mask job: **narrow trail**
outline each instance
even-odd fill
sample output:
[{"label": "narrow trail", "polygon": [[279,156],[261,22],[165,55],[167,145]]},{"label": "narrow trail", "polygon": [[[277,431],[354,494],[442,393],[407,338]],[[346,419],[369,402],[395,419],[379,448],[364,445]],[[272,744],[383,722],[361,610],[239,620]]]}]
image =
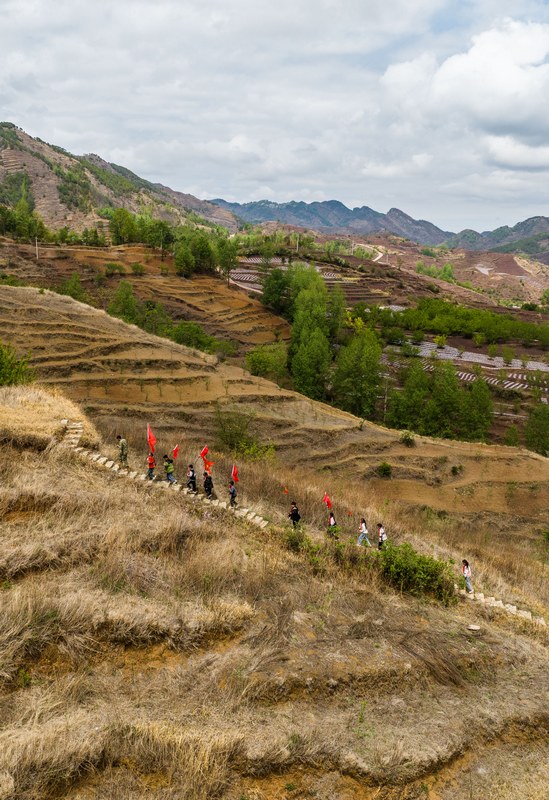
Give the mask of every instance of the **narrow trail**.
[{"label": "narrow trail", "polygon": [[[61,445],[73,451],[82,458],[130,480],[147,482],[147,475],[121,468],[115,461],[95,450],[89,450],[79,446],[84,426],[82,421],[61,420],[66,426],[65,435]],[[157,490],[170,491],[184,494],[195,504],[211,505],[252,523],[263,529],[269,525],[269,521],[251,509],[238,507],[233,510],[226,502],[216,499],[210,500],[203,495],[191,492],[179,483],[171,484],[167,481],[159,480],[148,481],[149,486]],[[508,614],[540,626],[546,627],[545,617],[534,617],[530,610],[520,609],[515,605],[493,596],[485,596],[483,592],[477,591],[469,594],[463,589],[459,590],[456,584],[456,592],[470,602],[479,603],[488,607],[500,609]],[[469,629],[473,630],[479,627],[472,625]]]}]

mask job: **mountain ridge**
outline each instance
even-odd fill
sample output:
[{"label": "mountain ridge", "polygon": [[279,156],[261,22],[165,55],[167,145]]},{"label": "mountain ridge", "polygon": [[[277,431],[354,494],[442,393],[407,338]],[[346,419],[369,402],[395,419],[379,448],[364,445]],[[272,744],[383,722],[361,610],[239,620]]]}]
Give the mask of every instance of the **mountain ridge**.
[{"label": "mountain ridge", "polygon": [[[148,212],[173,224],[181,224],[192,214],[197,214],[207,222],[224,226],[233,232],[238,226],[232,214],[209,202],[140,177],[127,168],[110,162],[95,154],[75,155],[56,145],[52,145],[37,137],[33,137],[10,122],[0,122],[0,203],[9,201],[10,190],[17,179],[26,180],[28,193],[37,211],[47,226],[55,231],[66,226],[80,233],[85,228],[103,227],[105,221],[100,212],[106,206],[125,208],[132,213]],[[13,205],[18,198],[12,198]]]},{"label": "mountain ridge", "polygon": [[502,247],[510,247],[534,236],[542,237],[549,232],[549,217],[538,215],[519,222],[513,226],[502,226],[491,231],[478,232],[472,229],[465,229],[457,233],[444,230],[426,220],[417,220],[396,207],[392,207],[386,214],[365,206],[349,208],[337,200],[307,202],[295,201],[279,203],[269,200],[253,201],[245,203],[229,202],[216,197],[211,202],[225,209],[246,222],[257,223],[272,221],[312,228],[325,233],[331,232],[364,235],[375,233],[386,233],[398,235],[426,245],[437,245],[444,244],[469,250],[490,250]]}]

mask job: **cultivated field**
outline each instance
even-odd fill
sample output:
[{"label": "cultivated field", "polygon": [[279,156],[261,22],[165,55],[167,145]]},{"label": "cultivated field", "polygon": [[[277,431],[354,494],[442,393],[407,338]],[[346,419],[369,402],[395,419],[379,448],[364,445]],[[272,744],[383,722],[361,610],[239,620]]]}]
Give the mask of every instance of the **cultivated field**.
[{"label": "cultivated field", "polygon": [[[281,526],[284,500],[265,490],[281,472],[292,484],[314,541],[323,537],[315,522],[315,503],[326,476],[267,464],[260,470],[243,470],[243,501],[265,502],[273,524],[264,532],[211,506],[196,505],[184,497],[102,471],[55,442],[43,451],[21,441],[20,421],[30,402],[54,435],[68,404],[34,389],[8,390],[16,434],[5,433],[0,454],[0,533],[3,541],[0,640],[0,797],[12,800],[95,800],[115,798],[265,800],[314,797],[324,800],[413,800],[469,800],[471,795],[502,800],[542,800],[547,786],[547,634],[539,626],[465,600],[451,609],[394,592],[373,572],[350,574],[330,559],[319,567],[287,549]],[[449,522],[436,515],[418,524],[418,543],[428,550],[444,545],[456,557],[475,540],[479,563],[491,547],[468,528],[452,543]],[[365,511],[369,519],[383,518],[396,541],[406,538],[405,516],[372,491]],[[516,574],[517,592],[529,593],[527,576]],[[229,463],[220,459],[213,470],[217,480]],[[355,502],[350,485],[346,496],[335,493],[340,502]]]},{"label": "cultivated field", "polygon": [[[159,251],[142,245],[124,245],[117,247],[98,248],[79,246],[40,246],[38,262],[34,247],[0,239],[0,271],[13,275],[26,284],[44,288],[58,286],[76,271],[81,275],[82,285],[98,306],[104,308],[121,278],[131,281],[135,292],[141,299],[161,302],[173,318],[199,322],[210,335],[233,342],[240,350],[261,344],[289,338],[289,327],[286,321],[270,312],[256,299],[250,298],[244,293],[228,287],[223,279],[210,276],[196,276],[191,279],[183,279],[176,275],[172,257],[166,255],[163,261]],[[104,276],[108,264],[120,271],[109,278],[102,278],[102,286],[97,285],[98,276]],[[144,275],[134,275],[135,264],[142,268]]]}]

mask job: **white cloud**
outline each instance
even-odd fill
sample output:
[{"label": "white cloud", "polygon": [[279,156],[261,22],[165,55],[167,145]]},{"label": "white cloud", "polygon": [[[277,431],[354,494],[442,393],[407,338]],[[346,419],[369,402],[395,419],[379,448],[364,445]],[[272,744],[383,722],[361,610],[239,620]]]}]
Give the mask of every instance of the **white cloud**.
[{"label": "white cloud", "polygon": [[510,136],[497,137],[489,136],[486,140],[487,151],[492,162],[505,169],[520,170],[549,170],[549,146],[532,147],[518,141]]},{"label": "white cloud", "polygon": [[457,229],[468,213],[476,214],[464,224],[486,227],[502,213],[512,214],[509,223],[525,216],[539,203],[538,213],[549,213],[543,203],[549,121],[548,93],[549,7],[539,0],[480,0],[474,4],[452,0],[280,0],[156,0],[58,0],[0,0],[0,114],[32,133],[75,152],[94,151],[153,180],[206,197],[223,196],[234,199],[339,199],[352,206],[365,204],[383,211],[395,205],[449,229]]}]

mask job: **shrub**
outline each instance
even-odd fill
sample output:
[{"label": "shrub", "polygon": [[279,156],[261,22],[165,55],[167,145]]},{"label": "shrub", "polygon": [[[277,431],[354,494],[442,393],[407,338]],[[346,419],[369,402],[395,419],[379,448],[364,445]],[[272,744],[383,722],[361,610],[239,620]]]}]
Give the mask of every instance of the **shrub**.
[{"label": "shrub", "polygon": [[70,297],[81,302],[88,302],[89,299],[87,294],[81,283],[81,279],[78,272],[73,272],[69,278],[61,283],[57,291],[59,293]]},{"label": "shrub", "polygon": [[9,345],[2,345],[0,342],[0,386],[7,386],[21,384],[30,382],[33,378],[33,372],[29,364],[29,356],[18,358],[15,350]]},{"label": "shrub", "polygon": [[515,353],[512,347],[505,345],[502,348],[502,357],[505,364],[510,365],[515,357]]},{"label": "shrub", "polygon": [[279,381],[287,375],[287,349],[285,343],[278,343],[262,345],[251,350],[247,353],[245,359],[247,368],[253,376],[271,377]]},{"label": "shrub", "polygon": [[251,430],[254,415],[227,408],[222,408],[218,406],[215,411],[214,428],[218,446],[232,453],[241,455],[253,461],[259,461],[273,458],[275,454],[275,448],[272,443],[262,444]]},{"label": "shrub", "polygon": [[432,595],[447,605],[456,601],[454,589],[454,580],[449,563],[441,561],[432,557],[417,553],[409,543],[396,546],[387,541],[379,554],[380,568],[383,576],[397,589],[417,596]]},{"label": "shrub", "polygon": [[400,438],[400,442],[407,447],[415,447],[415,438],[412,432],[408,430],[404,430],[401,434]]},{"label": "shrub", "polygon": [[288,549],[293,552],[296,553],[300,552],[304,547],[307,538],[302,525],[299,524],[291,527],[286,531],[285,538],[285,542]]},{"label": "shrub", "polygon": [[376,471],[379,476],[385,478],[390,478],[392,474],[392,469],[391,465],[387,462],[383,462],[378,465]]},{"label": "shrub", "polygon": [[442,335],[435,336],[434,339],[434,343],[436,344],[437,348],[442,349],[446,344],[447,338],[445,335],[441,334]]},{"label": "shrub", "polygon": [[141,263],[137,262],[131,265],[132,273],[136,276],[143,276],[145,272],[145,268],[144,267]]},{"label": "shrub", "polygon": [[111,277],[115,275],[124,275],[125,273],[124,267],[120,264],[113,262],[107,262],[105,265],[105,277]]}]

